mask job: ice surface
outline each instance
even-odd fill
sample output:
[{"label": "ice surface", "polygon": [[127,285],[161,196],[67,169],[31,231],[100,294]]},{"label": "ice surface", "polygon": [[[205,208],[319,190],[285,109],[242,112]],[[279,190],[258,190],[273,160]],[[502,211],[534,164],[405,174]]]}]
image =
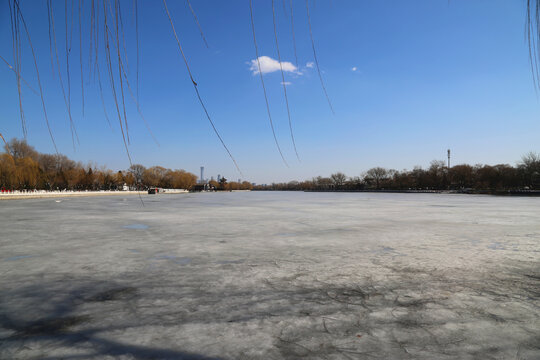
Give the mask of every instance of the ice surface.
[{"label": "ice surface", "polygon": [[130,225],[125,225],[124,228],[129,229],[139,230],[143,230],[148,228],[148,226],[143,224],[128,224]]},{"label": "ice surface", "polygon": [[59,204],[54,198],[0,202],[0,359],[376,359],[540,359],[540,199],[442,194],[411,194],[255,192],[249,193],[208,193],[164,196],[144,195],[144,208],[137,197],[64,198]]}]

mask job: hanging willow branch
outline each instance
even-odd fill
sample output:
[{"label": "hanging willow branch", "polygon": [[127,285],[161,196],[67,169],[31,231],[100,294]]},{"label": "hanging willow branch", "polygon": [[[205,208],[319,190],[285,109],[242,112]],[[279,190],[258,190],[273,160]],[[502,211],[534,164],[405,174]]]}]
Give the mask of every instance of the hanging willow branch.
[{"label": "hanging willow branch", "polygon": [[[128,91],[151,136],[157,143],[141,110],[139,96],[139,33],[138,0],[132,0],[136,49],[136,81],[128,81],[129,67],[125,25],[120,0],[90,0],[85,4],[84,0],[66,0],[59,4],[50,0],[46,0],[49,46],[52,75],[58,78],[64,103],[68,117],[74,149],[79,140],[73,115],[72,72],[76,69],[80,71],[80,100],[82,107],[82,118],[85,114],[89,89],[84,84],[85,77],[84,72],[88,70],[88,78],[97,79],[100,97],[107,122],[112,126],[107,112],[101,71],[108,73],[109,86],[116,111],[123,141],[130,164],[132,160],[128,147],[130,143],[130,137],[125,90]],[[13,50],[13,66],[2,58],[16,76],[18,98],[23,134],[27,137],[27,126],[23,105],[22,82],[33,91],[39,94],[48,128],[56,151],[56,146],[48,119],[37,61],[26,24],[22,29],[23,22],[18,0],[8,0]],[[175,37],[198,100],[213,130],[229,156],[240,173],[240,168],[225,143],[206,107],[183,50],[165,0],[162,0]],[[21,31],[25,32],[32,52],[39,88],[39,93],[31,87],[22,76],[22,52]],[[252,4],[250,0],[250,11],[255,51],[271,129],[277,148],[284,163],[288,166],[277,139],[261,68],[255,33]],[[291,29],[295,60],[298,68],[298,59],[294,29],[293,5],[291,0],[287,9],[286,0],[281,0],[285,17],[290,9]],[[283,67],[281,73],[291,137],[296,155],[299,159],[294,136]],[[208,42],[190,0],[185,0],[205,44],[208,48]],[[282,65],[277,33],[277,23],[273,0],[272,4],[273,10],[274,34],[280,65]],[[318,65],[310,23],[310,33],[315,59],[323,89],[331,106]],[[78,48],[79,66],[73,67],[72,51],[73,47]],[[83,39],[89,40],[89,44],[83,45]],[[58,16],[58,11],[63,11],[63,16]],[[82,49],[88,49],[88,56]],[[105,67],[99,66],[100,60]],[[72,33],[78,30],[78,36]],[[86,65],[83,60],[87,56]]]},{"label": "hanging willow branch", "polygon": [[[38,93],[21,75],[21,79],[25,84],[34,94],[39,95]],[[0,55],[0,59],[14,72],[17,77],[17,71],[11,66],[9,62]]]},{"label": "hanging willow branch", "polygon": [[0,137],[3,141],[5,145],[7,151],[10,156],[12,156],[9,146],[8,142],[6,142],[6,141],[0,132]]},{"label": "hanging willow branch", "polygon": [[110,48],[109,35],[109,30],[107,14],[107,8],[105,0],[103,0],[104,27],[104,35],[106,60],[107,68],[115,105],[121,131],[123,141],[126,152],[130,165],[133,165],[128,146],[128,144],[122,121],[122,117],[120,111],[114,78]]},{"label": "hanging willow branch", "polygon": [[290,111],[289,104],[286,87],[287,87],[285,80],[279,45],[277,33],[276,18],[275,11],[274,0],[272,0],[272,9],[273,21],[274,35],[278,57],[278,61],[280,65],[280,70],[282,81],[283,90],[286,106],[288,118],[290,133],[295,153],[298,160],[301,161],[296,147],[292,124]]},{"label": "hanging willow branch", "polygon": [[28,29],[25,21],[21,11],[19,7],[18,1],[15,0],[14,3],[16,6],[24,28],[31,50],[35,67],[39,88],[41,101],[48,131],[57,155],[58,151],[57,146],[51,129],[49,120],[47,114],[44,100],[43,93],[40,76],[38,68],[36,55],[34,49]]},{"label": "hanging willow branch", "polygon": [[318,74],[322,88],[330,108],[333,114],[335,115],[335,113],[331,102],[329,97],[322,77],[318,60],[312,31],[311,21],[309,9],[309,0],[306,0],[306,9],[308,21],[309,31],[312,46],[313,54]]},{"label": "hanging willow branch", "polygon": [[526,33],[529,49],[529,57],[535,90],[538,91],[540,84],[540,68],[539,64],[540,54],[540,0],[527,0]]},{"label": "hanging willow branch", "polygon": [[201,36],[207,48],[209,48],[209,46],[205,37],[201,26],[195,12],[194,11],[189,0],[186,0],[186,2],[188,6],[197,25]]},{"label": "hanging willow branch", "polygon": [[139,33],[138,12],[138,2],[139,1],[135,0],[133,2],[134,7],[135,21],[135,26],[136,48],[136,87],[137,101],[140,101],[139,94]]},{"label": "hanging willow branch", "polygon": [[271,114],[268,99],[267,93],[261,68],[257,43],[256,39],[254,22],[253,15],[253,9],[252,0],[249,1],[250,8],[250,13],[252,29],[253,37],[253,41],[255,49],[255,53],[258,67],[258,72],[260,76],[261,83],[263,90],[268,116],[275,143],[279,153],[285,165],[288,167],[288,163],[285,159],[280,147],[275,131]]},{"label": "hanging willow branch", "polygon": [[295,58],[296,67],[298,68],[298,60],[297,53],[295,36],[294,25],[293,6],[292,0],[290,0],[289,3],[290,9],[291,25],[291,29],[293,44],[293,46]]},{"label": "hanging willow branch", "polygon": [[73,146],[75,146],[75,136],[77,135],[71,113],[71,109],[68,103],[68,99],[66,95],[64,84],[61,72],[60,62],[59,59],[55,24],[52,3],[50,3],[49,7],[50,15],[49,13],[50,18],[52,31],[55,54],[58,74],[64,101],[68,114],[72,139]]},{"label": "hanging willow branch", "polygon": [[14,0],[13,3],[9,2],[10,18],[11,29],[14,63],[14,69],[16,77],[17,83],[18,98],[19,104],[19,109],[23,134],[26,139],[27,133],[26,120],[22,103],[21,78],[21,43],[20,39],[19,18],[20,9],[18,6],[16,1]]},{"label": "hanging willow branch", "polygon": [[198,85],[194,79],[190,69],[189,64],[185,55],[178,36],[176,31],[169,11],[165,0],[163,0],[163,4],[169,20],[175,38],[191,81],[195,91],[200,104],[204,111],[215,133],[234,164],[239,173],[243,176],[242,172],[239,167],[236,161],[223,140],[216,127],[208,112],[206,107],[201,97],[198,89]]},{"label": "hanging willow branch", "polygon": [[81,14],[83,3],[82,5],[82,0],[79,0],[78,14],[79,16],[79,52],[80,70],[81,88],[82,110],[83,118],[84,116],[84,109],[85,104],[84,85],[83,67],[82,54],[82,25]]},{"label": "hanging willow branch", "polygon": [[[65,42],[66,64],[67,91],[68,111],[70,115],[69,115],[72,120],[71,103],[71,81],[69,61],[71,50],[72,37],[73,21],[71,23],[69,34],[69,40],[68,37],[68,10],[67,12],[68,7],[67,0],[65,0],[65,6],[64,10],[65,20]],[[72,10],[71,13],[70,19],[74,18],[73,17],[73,12]],[[73,3],[71,1],[71,9],[73,10]],[[78,135],[77,137],[77,142],[79,143]],[[74,150],[75,148],[75,143],[73,142]]]},{"label": "hanging willow branch", "polygon": [[118,70],[119,79],[120,85],[120,89],[122,104],[126,134],[128,144],[130,144],[129,132],[125,102],[123,81],[122,72],[122,64],[120,47],[119,24],[120,20],[119,19],[120,8],[119,1],[115,0],[115,33],[117,54]]}]

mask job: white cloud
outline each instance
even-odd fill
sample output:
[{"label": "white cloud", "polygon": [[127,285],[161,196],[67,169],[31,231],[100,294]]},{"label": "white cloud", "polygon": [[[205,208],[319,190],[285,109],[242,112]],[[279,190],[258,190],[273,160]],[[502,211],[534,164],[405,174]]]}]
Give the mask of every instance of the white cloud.
[{"label": "white cloud", "polygon": [[287,81],[285,82],[281,82],[282,85],[286,85],[287,86],[292,84],[292,83]]},{"label": "white cloud", "polygon": [[[260,56],[259,58],[261,72],[264,74],[273,72],[280,71],[280,65],[279,61],[278,61],[267,56]],[[282,67],[284,72],[289,72],[294,73],[298,75],[301,75],[296,66],[295,66],[290,62],[281,62]],[[257,59],[253,59],[254,60],[250,60],[250,69],[254,75],[259,73],[259,69]]]},{"label": "white cloud", "polygon": [[350,69],[354,72],[357,71],[357,67],[355,67],[357,66],[353,67]]},{"label": "white cloud", "polygon": [[306,68],[313,68],[314,66],[314,62],[310,62],[306,63]]}]

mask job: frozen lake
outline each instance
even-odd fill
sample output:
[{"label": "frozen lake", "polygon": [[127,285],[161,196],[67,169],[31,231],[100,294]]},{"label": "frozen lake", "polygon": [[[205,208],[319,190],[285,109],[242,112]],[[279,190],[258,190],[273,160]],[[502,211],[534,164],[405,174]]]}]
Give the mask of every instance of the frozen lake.
[{"label": "frozen lake", "polygon": [[540,359],[540,198],[531,198],[430,194],[315,193],[211,193],[176,195],[143,195],[144,208],[137,197],[114,197],[43,199],[0,202],[0,359],[9,359],[323,359]]}]

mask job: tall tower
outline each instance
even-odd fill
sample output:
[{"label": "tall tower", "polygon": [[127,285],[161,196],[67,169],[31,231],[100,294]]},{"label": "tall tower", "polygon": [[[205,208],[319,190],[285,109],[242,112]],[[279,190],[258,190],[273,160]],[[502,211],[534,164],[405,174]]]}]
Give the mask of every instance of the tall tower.
[{"label": "tall tower", "polygon": [[448,162],[448,169],[450,169],[450,159],[451,153],[450,149],[447,150]]},{"label": "tall tower", "polygon": [[204,166],[201,166],[200,169],[200,183],[204,183],[205,182],[204,179]]}]

